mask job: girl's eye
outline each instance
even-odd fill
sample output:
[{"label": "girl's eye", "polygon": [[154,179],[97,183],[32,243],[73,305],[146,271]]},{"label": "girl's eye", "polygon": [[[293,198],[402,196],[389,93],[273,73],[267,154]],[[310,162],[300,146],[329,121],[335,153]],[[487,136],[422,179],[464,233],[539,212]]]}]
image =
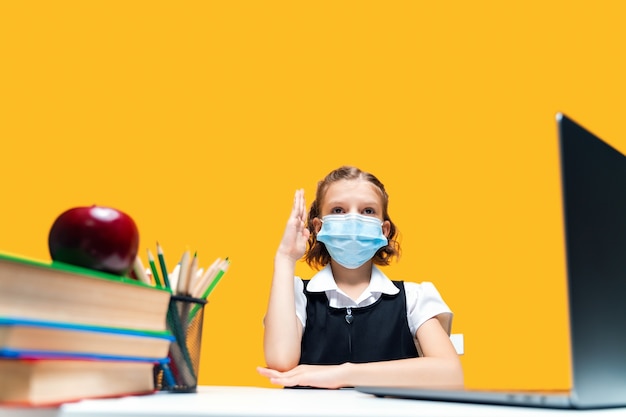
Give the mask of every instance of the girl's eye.
[{"label": "girl's eye", "polygon": [[363,210],[363,214],[370,215],[374,215],[375,213],[374,209],[370,208],[367,208]]},{"label": "girl's eye", "polygon": [[338,207],[336,207],[331,210],[332,215],[333,214],[342,214],[344,212],[342,208]]}]

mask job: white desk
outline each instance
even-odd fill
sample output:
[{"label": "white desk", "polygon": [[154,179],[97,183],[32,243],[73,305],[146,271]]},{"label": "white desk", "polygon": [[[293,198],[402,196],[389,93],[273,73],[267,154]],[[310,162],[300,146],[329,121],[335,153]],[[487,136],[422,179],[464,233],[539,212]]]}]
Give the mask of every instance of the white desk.
[{"label": "white desk", "polygon": [[320,417],[351,417],[460,416],[467,417],[478,416],[482,417],[523,416],[568,416],[584,414],[586,416],[626,416],[626,408],[587,411],[543,409],[520,407],[491,406],[385,398],[379,398],[349,389],[336,390],[292,389],[249,387],[206,386],[199,388],[198,394],[178,394],[158,393],[153,395],[139,396],[102,400],[86,400],[76,403],[66,404],[57,409],[32,409],[0,408],[0,417],[103,417],[107,416],[124,417],[174,416],[179,417]]}]

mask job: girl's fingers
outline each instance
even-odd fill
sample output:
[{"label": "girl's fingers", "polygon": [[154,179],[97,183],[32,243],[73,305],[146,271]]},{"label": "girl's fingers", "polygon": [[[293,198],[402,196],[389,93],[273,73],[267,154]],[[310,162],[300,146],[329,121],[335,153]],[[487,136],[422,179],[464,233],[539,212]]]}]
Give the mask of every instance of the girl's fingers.
[{"label": "girl's fingers", "polygon": [[257,369],[258,373],[263,376],[270,378],[276,378],[280,377],[282,373],[278,371],[271,369],[258,366]]},{"label": "girl's fingers", "polygon": [[301,218],[304,222],[306,218],[306,206],[304,196],[304,191],[302,188],[300,191],[300,196],[301,214]]},{"label": "girl's fingers", "polygon": [[298,192],[297,189],[294,195],[292,209],[292,213],[293,215],[297,215],[298,209]]},{"label": "girl's fingers", "polygon": [[306,214],[306,210],[303,197],[304,191],[303,189],[298,189],[295,193],[294,198],[293,213],[295,217],[299,220],[304,220]]}]

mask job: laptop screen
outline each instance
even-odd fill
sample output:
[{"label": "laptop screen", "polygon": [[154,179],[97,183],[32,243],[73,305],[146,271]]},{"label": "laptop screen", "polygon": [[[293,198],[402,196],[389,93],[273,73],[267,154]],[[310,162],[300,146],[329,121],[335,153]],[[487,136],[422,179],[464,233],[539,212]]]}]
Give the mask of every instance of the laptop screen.
[{"label": "laptop screen", "polygon": [[584,403],[620,401],[626,403],[626,299],[626,156],[566,116],[561,114],[557,118],[559,129],[559,135],[566,243],[573,381],[578,400]]}]

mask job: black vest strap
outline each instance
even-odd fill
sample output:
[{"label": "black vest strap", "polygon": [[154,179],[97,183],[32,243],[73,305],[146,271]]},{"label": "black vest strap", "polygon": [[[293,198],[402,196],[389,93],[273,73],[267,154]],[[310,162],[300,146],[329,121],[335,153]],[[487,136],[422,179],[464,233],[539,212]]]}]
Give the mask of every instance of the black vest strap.
[{"label": "black vest strap", "polygon": [[391,360],[409,358],[418,356],[414,338],[409,329],[406,311],[406,298],[403,281],[392,281],[400,291],[397,295],[382,294],[378,301],[369,306],[351,309],[330,307],[325,292],[316,293],[306,290],[309,280],[304,280],[304,292],[307,299],[307,314],[306,325],[302,339],[300,364],[339,364],[347,362],[358,363]]}]

